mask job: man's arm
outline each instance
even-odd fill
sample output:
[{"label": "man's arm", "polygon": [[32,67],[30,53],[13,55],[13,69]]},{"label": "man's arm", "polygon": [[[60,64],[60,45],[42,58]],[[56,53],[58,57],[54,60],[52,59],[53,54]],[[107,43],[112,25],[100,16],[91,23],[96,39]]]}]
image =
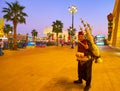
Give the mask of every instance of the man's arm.
[{"label": "man's arm", "polygon": [[80,44],[84,46],[85,49],[88,49],[89,47],[87,43],[85,44],[80,41],[79,42]]}]

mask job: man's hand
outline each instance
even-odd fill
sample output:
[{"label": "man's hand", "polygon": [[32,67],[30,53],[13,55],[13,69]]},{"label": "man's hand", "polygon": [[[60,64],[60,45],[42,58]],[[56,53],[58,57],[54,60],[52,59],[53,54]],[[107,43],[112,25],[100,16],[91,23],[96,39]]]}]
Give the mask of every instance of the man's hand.
[{"label": "man's hand", "polygon": [[82,45],[83,45],[85,49],[88,49],[89,48],[87,44],[86,45],[80,41],[77,41]]}]

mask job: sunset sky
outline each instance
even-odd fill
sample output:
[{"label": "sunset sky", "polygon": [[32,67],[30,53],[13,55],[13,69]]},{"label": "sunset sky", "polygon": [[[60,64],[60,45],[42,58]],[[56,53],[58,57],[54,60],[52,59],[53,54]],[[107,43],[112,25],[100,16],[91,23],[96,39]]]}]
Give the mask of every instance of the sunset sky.
[{"label": "sunset sky", "polygon": [[[64,25],[63,30],[64,30],[68,29],[72,22],[72,15],[69,13],[68,8],[68,7],[72,7],[70,6],[74,5],[76,6],[78,10],[76,14],[74,16],[74,25],[78,32],[79,30],[79,25],[82,25],[80,21],[80,17],[81,18],[86,22],[88,22],[93,28],[93,32],[92,30],[93,35],[96,35],[100,33],[107,35],[107,24],[108,26],[107,16],[108,14],[113,12],[114,4],[115,4],[115,0],[18,0],[19,4],[23,6],[25,6],[25,8],[24,13],[25,11],[28,15],[28,17],[26,17],[26,24],[19,24],[17,28],[17,33],[21,33],[24,34],[29,33],[30,36],[33,29],[35,29],[39,32],[39,36],[44,36],[43,33],[44,29],[50,27],[51,27],[53,21],[60,20]],[[8,7],[5,3],[5,1],[10,2],[14,2],[17,0],[0,0],[0,18],[2,18],[4,14],[4,13],[1,12],[3,7]],[[11,22],[5,22],[5,24],[10,24],[13,26]]]}]

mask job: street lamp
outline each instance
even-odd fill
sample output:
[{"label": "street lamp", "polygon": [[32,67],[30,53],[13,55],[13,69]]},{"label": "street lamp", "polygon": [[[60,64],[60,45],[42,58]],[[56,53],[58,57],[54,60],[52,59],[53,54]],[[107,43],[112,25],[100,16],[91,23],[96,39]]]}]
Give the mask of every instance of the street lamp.
[{"label": "street lamp", "polygon": [[73,5],[67,9],[69,10],[69,11],[72,15],[72,30],[74,27],[74,15],[77,11],[77,7],[74,5]]},{"label": "street lamp", "polygon": [[[68,7],[69,12],[72,14],[72,32],[74,28],[74,15],[77,11],[77,7],[74,5],[70,6],[72,7]],[[73,46],[73,38],[72,40],[72,44],[71,48],[75,48]]]}]

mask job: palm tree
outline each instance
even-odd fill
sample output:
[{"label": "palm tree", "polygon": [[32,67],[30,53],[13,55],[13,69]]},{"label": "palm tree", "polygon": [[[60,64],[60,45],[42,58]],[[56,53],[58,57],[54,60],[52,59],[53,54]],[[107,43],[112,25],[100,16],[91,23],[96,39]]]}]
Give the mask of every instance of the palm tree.
[{"label": "palm tree", "polygon": [[68,35],[72,36],[71,37],[75,36],[76,29],[74,28],[73,30],[72,27],[68,27],[70,28],[66,30],[68,30]]},{"label": "palm tree", "polygon": [[13,31],[13,27],[11,26],[9,25],[11,24],[5,24],[3,31],[7,36],[8,38],[8,34]]},{"label": "palm tree", "polygon": [[55,32],[56,34],[57,40],[56,38],[57,44],[58,47],[58,34],[62,32],[63,24],[61,21],[57,20],[54,22],[53,23],[52,28],[53,26],[52,32]]},{"label": "palm tree", "polygon": [[70,47],[73,48],[74,48],[73,43],[73,37],[75,37],[75,35],[76,29],[74,27],[72,30],[72,27],[68,27],[70,28],[66,30],[68,30],[68,34],[70,37],[70,41],[72,46]]},{"label": "palm tree", "polygon": [[35,41],[35,37],[37,37],[38,33],[34,28],[31,33],[33,37],[34,42]]},{"label": "palm tree", "polygon": [[52,35],[53,34],[49,32],[50,33],[47,33],[48,38],[50,41],[50,39]]},{"label": "palm tree", "polygon": [[16,2],[12,3],[14,2],[8,3],[7,1],[6,3],[8,6],[8,8],[3,8],[3,11],[1,11],[5,13],[5,15],[3,17],[8,21],[12,21],[14,29],[14,35],[13,39],[14,45],[14,50],[17,50],[17,37],[16,39],[17,29],[16,31],[18,23],[26,23],[26,21],[24,17],[28,15],[24,12],[23,11],[25,7],[24,6],[20,6],[17,0]]}]

